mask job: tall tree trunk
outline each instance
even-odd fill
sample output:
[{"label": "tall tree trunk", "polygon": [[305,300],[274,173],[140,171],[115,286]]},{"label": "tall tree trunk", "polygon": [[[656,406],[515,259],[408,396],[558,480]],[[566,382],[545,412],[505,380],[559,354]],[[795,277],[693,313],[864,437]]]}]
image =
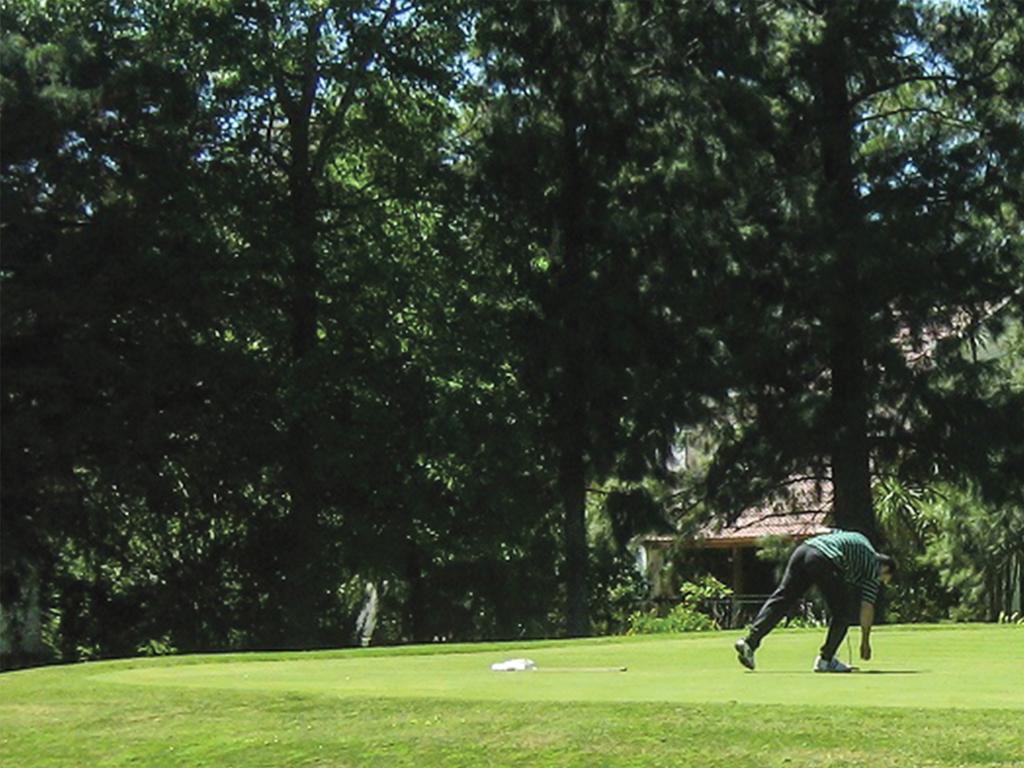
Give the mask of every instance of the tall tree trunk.
[{"label": "tall tree trunk", "polygon": [[559,493],[564,512],[565,578],[567,594],[566,630],[569,636],[586,636],[590,631],[587,589],[588,551],[586,531],[586,453],[587,431],[586,376],[586,348],[584,320],[584,283],[586,275],[586,246],[583,222],[585,214],[584,189],[578,135],[579,128],[570,96],[562,99],[563,134],[562,143],[564,171],[559,227],[563,235],[562,252],[564,261],[558,298],[561,303],[562,362],[563,366],[559,392],[556,398],[559,455],[558,478]]},{"label": "tall tree trunk", "polygon": [[[288,433],[287,481],[291,504],[289,525],[293,550],[288,553],[286,578],[288,582],[286,600],[290,647],[303,647],[315,643],[317,618],[316,569],[323,567],[319,557],[320,543],[317,484],[311,417],[302,401],[316,384],[310,377],[311,366],[307,358],[312,344],[307,336],[293,343],[293,375],[298,397],[292,404],[294,410]],[[311,293],[300,296],[297,286],[293,311],[293,332],[297,338],[302,328],[312,322],[315,329],[315,304]],[[306,262],[306,256],[296,253],[296,261]],[[296,283],[300,286],[306,279],[295,275]],[[307,268],[296,263],[296,271]]]},{"label": "tall tree trunk", "polygon": [[[567,596],[566,630],[569,636],[585,636],[590,634],[589,612],[587,594],[588,549],[586,531],[585,500],[585,460],[581,445],[572,445],[568,439],[563,439],[558,479],[559,491],[564,513],[563,528],[565,551],[565,577]],[[574,423],[579,419],[576,413],[570,415],[570,423]],[[570,437],[567,431],[565,438]]]},{"label": "tall tree trunk", "polygon": [[821,148],[824,184],[819,204],[829,241],[827,245],[834,260],[833,280],[825,295],[830,305],[831,429],[832,445],[831,454],[835,524],[841,528],[860,531],[873,540],[878,538],[871,493],[868,424],[869,399],[866,354],[866,309],[863,304],[860,237],[862,223],[857,201],[852,161],[853,147],[852,106],[849,99],[843,10],[832,3],[826,13],[824,34],[818,62],[820,80],[818,133]]},{"label": "tall tree trunk", "polygon": [[[287,454],[284,458],[284,482],[290,498],[290,510],[281,544],[282,553],[278,605],[283,615],[282,641],[289,647],[314,647],[320,643],[318,628],[322,596],[324,539],[320,524],[320,494],[315,462],[315,425],[318,383],[313,355],[317,347],[318,303],[317,214],[319,207],[312,139],[315,100],[320,79],[319,47],[325,11],[311,11],[304,19],[304,45],[298,79],[280,59],[271,63],[276,99],[286,118],[289,149],[287,164],[288,198],[286,247],[291,257],[288,274],[290,291],[288,311],[290,322],[288,388],[290,392],[287,431]],[[297,19],[286,19],[288,24],[297,24]],[[275,46],[269,41],[268,48],[272,52]]]},{"label": "tall tree trunk", "polygon": [[421,552],[415,540],[414,532],[410,531],[405,541],[405,571],[404,575],[409,591],[405,606],[405,629],[410,639],[414,642],[429,642],[431,638],[428,629],[427,615],[428,603],[426,592],[427,584],[424,579]]},{"label": "tall tree trunk", "polygon": [[283,560],[284,642],[289,647],[312,647],[318,644],[319,572],[324,566],[320,555],[323,550],[319,519],[319,499],[312,423],[316,416],[309,404],[316,401],[311,396],[317,387],[311,355],[317,344],[317,322],[316,189],[310,166],[310,114],[307,108],[290,122],[292,159],[289,182],[290,247],[292,259],[290,267],[290,352],[292,397],[285,474],[291,505],[286,541],[288,549]]}]

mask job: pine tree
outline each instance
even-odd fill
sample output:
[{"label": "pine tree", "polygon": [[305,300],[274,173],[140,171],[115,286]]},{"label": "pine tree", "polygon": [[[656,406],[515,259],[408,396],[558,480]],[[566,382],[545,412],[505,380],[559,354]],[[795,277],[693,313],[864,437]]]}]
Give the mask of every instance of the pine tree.
[{"label": "pine tree", "polygon": [[[733,346],[745,386],[746,427],[722,452],[713,478],[720,483],[731,465],[749,459],[776,477],[818,466],[835,486],[835,524],[877,536],[871,496],[871,476],[897,460],[910,472],[925,467],[940,445],[921,439],[935,435],[934,421],[945,410],[936,385],[953,369],[968,317],[993,319],[986,309],[1012,301],[1021,275],[1019,212],[1019,149],[1006,139],[1020,134],[1009,107],[1020,88],[1011,62],[1020,45],[1020,20],[1000,2],[978,10],[881,0],[867,4],[807,3],[758,15],[766,41],[751,81],[775,120],[763,143],[768,171],[778,177],[770,203],[752,217],[751,228],[764,234],[751,244],[771,267],[766,279],[747,267],[745,289],[756,314],[734,317]],[[765,365],[750,369],[743,334],[766,352]],[[756,328],[759,316],[787,317],[787,327]],[[930,352],[928,364],[918,364],[921,350]],[[725,67],[727,77],[746,77]]]}]

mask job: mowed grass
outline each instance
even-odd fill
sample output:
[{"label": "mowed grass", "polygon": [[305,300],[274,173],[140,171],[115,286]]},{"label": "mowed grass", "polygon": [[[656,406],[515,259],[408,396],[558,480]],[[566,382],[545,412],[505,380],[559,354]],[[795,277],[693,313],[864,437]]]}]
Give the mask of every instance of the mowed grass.
[{"label": "mowed grass", "polygon": [[[0,765],[7,766],[811,766],[1024,766],[1024,628],[1009,626],[946,626],[938,627],[879,627],[874,634],[875,659],[852,675],[814,675],[809,670],[823,633],[814,629],[773,632],[758,654],[758,672],[750,673],[738,666],[731,645],[736,633],[511,644],[412,647],[308,653],[225,655],[105,662],[0,674]],[[538,672],[491,673],[490,663],[524,656],[535,660]],[[602,671],[625,665],[627,672]]]}]

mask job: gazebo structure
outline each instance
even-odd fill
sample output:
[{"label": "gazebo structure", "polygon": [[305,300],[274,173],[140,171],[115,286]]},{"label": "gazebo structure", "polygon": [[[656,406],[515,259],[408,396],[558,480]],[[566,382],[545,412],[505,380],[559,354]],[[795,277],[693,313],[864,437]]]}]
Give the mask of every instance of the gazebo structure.
[{"label": "gazebo structure", "polygon": [[677,535],[647,535],[636,538],[638,565],[645,574],[651,589],[651,597],[658,601],[670,602],[675,600],[677,586],[673,561],[685,561],[713,575],[733,589],[733,616],[736,617],[736,606],[743,603],[759,603],[775,586],[774,566],[757,558],[757,551],[769,542],[783,540],[795,543],[831,529],[832,485],[829,479],[798,477],[786,481],[780,494],[770,500],[742,511],[732,523],[708,523],[690,538]]}]

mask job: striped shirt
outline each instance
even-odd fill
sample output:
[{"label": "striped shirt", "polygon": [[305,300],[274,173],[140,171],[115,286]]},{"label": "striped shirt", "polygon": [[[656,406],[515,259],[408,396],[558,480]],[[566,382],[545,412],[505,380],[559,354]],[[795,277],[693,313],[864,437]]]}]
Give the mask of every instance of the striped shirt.
[{"label": "striped shirt", "polygon": [[859,589],[863,601],[872,604],[876,602],[880,580],[880,569],[876,552],[868,539],[863,534],[849,531],[836,530],[810,538],[805,543],[819,551],[838,566],[846,583]]}]

